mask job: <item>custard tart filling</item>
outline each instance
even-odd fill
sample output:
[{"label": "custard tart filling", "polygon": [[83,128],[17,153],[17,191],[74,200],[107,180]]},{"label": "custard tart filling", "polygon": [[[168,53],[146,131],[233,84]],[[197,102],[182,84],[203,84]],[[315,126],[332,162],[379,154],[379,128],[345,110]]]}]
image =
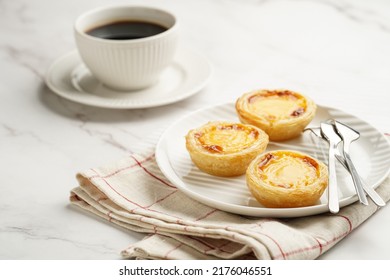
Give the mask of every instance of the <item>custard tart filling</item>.
[{"label": "custard tart filling", "polygon": [[278,207],[282,208],[291,207],[298,207],[314,205],[322,195],[327,186],[328,180],[328,175],[327,168],[323,163],[312,157],[296,151],[282,150],[278,150],[259,155],[249,166],[246,173],[247,186],[256,199],[262,204],[267,207]]},{"label": "custard tart filling", "polygon": [[287,90],[282,91],[267,91],[249,96],[247,99],[248,105],[248,110],[252,112],[258,116],[266,119],[271,122],[279,120],[286,119],[293,117],[297,117],[301,115],[305,112],[306,108],[306,99],[302,96]]},{"label": "custard tart filling", "polygon": [[195,137],[202,147],[210,152],[219,153],[233,153],[241,151],[251,146],[257,139],[259,135],[258,130],[252,127],[241,125],[243,124],[222,124],[220,125],[212,126],[205,129],[195,134]]},{"label": "custard tart filling", "polygon": [[318,167],[318,163],[309,157],[294,153],[288,152],[275,152],[267,154],[263,160],[258,164],[257,173],[264,183],[274,187],[279,187],[288,189],[292,189],[313,184],[318,178],[320,174]]},{"label": "custard tart filling", "polygon": [[263,131],[257,127],[247,124],[219,121],[210,122],[198,128],[190,130],[186,136],[186,147],[193,162],[199,169],[212,175],[221,176],[235,176],[244,174],[249,164],[256,156],[264,151],[268,143],[268,135]]},{"label": "custard tart filling", "polygon": [[288,90],[260,90],[243,94],[236,102],[236,110],[241,122],[247,124],[251,124],[264,130],[269,136],[270,140],[277,141],[290,139],[298,136],[302,131],[311,121],[314,117],[316,110],[316,104],[309,98],[299,93]]}]

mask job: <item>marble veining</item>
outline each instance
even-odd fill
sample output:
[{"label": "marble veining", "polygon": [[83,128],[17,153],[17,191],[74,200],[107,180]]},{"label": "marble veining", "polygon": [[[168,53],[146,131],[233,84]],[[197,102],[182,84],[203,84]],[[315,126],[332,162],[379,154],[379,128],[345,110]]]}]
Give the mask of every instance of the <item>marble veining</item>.
[{"label": "marble veining", "polygon": [[380,11],[376,11],[375,9],[371,9],[368,7],[364,7],[354,6],[354,3],[351,1],[343,1],[326,0],[322,1],[317,1],[332,8],[339,12],[344,16],[353,21],[360,23],[367,24],[371,24],[377,27],[383,31],[388,32],[390,31],[389,23],[385,16],[380,14]]},{"label": "marble veining", "polygon": [[26,241],[39,242],[43,242],[52,241],[60,243],[68,244],[78,249],[90,251],[93,255],[93,253],[101,255],[108,255],[108,257],[117,254],[116,248],[109,247],[105,244],[92,244],[88,242],[81,242],[76,239],[75,240],[66,238],[61,236],[46,235],[43,233],[38,231],[33,228],[25,228],[16,226],[12,226],[1,229],[0,234],[9,234],[12,236],[16,235],[20,235],[22,239]]}]

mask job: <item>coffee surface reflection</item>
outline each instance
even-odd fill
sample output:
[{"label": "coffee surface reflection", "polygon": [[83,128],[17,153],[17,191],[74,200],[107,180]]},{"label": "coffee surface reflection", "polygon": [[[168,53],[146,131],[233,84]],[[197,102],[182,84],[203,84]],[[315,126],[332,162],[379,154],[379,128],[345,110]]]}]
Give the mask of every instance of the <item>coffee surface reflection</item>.
[{"label": "coffee surface reflection", "polygon": [[104,39],[113,40],[125,40],[138,39],[153,36],[163,32],[167,30],[167,28],[161,25],[155,23],[140,21],[118,21],[89,29],[91,30],[86,31],[87,34],[92,36]]}]

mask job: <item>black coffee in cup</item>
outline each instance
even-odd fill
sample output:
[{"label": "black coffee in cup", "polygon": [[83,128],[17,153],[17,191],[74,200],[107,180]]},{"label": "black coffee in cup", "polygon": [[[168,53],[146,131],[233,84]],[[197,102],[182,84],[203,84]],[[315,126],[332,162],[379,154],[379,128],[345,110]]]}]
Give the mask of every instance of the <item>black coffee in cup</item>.
[{"label": "black coffee in cup", "polygon": [[89,35],[100,38],[104,39],[115,40],[125,40],[138,39],[152,36],[163,32],[167,30],[167,28],[161,25],[154,23],[150,22],[138,21],[117,21],[104,25],[92,28],[86,32]]}]

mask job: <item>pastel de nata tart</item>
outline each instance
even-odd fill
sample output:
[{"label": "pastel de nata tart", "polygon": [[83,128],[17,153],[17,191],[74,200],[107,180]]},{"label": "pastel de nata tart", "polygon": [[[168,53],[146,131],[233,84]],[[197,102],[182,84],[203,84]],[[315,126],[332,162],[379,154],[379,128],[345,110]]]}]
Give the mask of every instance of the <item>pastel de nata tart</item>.
[{"label": "pastel de nata tart", "polygon": [[189,131],[186,137],[186,147],[194,164],[201,170],[211,175],[227,177],[240,175],[244,174],[249,164],[255,157],[266,149],[268,142],[268,135],[263,131],[255,126],[238,123],[217,121],[210,122],[198,128]]},{"label": "pastel de nata tart", "polygon": [[287,90],[257,90],[242,95],[236,102],[236,110],[241,122],[254,125],[264,130],[269,135],[269,139],[273,141],[280,141],[290,139],[299,136],[302,131],[311,121],[315,115],[317,106],[311,99],[299,93]]},{"label": "pastel de nata tart", "polygon": [[302,207],[314,205],[322,195],[328,184],[328,169],[323,163],[314,158],[302,153],[296,151],[280,150],[262,153],[252,161],[246,172],[246,181],[249,189],[258,202],[266,207],[275,208],[279,208]]}]

